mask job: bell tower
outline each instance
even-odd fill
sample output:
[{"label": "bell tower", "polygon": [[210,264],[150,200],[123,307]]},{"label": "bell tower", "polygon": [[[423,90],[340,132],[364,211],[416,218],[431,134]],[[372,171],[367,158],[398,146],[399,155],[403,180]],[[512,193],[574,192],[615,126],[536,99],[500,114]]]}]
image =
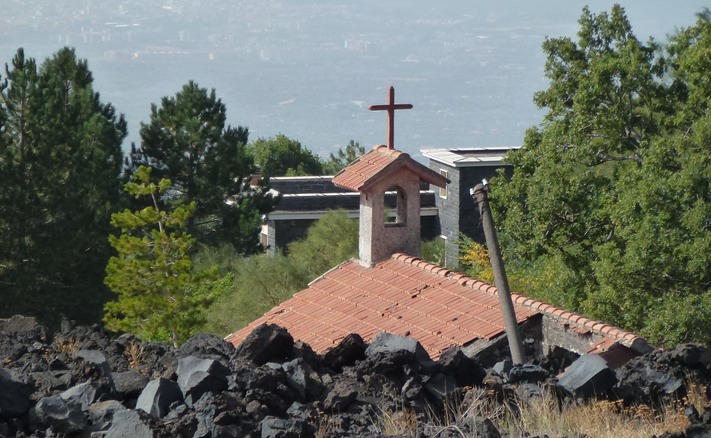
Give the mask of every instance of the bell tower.
[{"label": "bell tower", "polygon": [[352,163],[333,178],[333,182],[336,186],[360,192],[359,237],[359,258],[362,265],[369,267],[390,257],[393,253],[400,252],[419,257],[420,235],[420,181],[444,188],[449,181],[445,177],[412,159],[410,155],[394,149],[394,109],[411,109],[411,104],[394,104],[394,88],[389,88],[389,104],[371,106],[370,110],[388,110],[388,145],[379,145]]}]

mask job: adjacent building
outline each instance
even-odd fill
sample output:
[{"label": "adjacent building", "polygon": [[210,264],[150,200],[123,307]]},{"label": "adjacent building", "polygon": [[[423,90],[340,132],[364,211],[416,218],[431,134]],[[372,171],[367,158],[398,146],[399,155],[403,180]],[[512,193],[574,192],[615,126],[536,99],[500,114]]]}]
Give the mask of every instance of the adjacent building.
[{"label": "adjacent building", "polygon": [[422,155],[429,160],[429,168],[449,179],[450,183],[446,187],[436,190],[435,203],[438,213],[438,232],[445,244],[444,265],[451,268],[456,268],[458,264],[460,232],[477,242],[484,243],[484,237],[480,222],[478,208],[472,199],[469,190],[485,179],[489,180],[501,170],[510,177],[512,170],[511,166],[505,165],[503,161],[507,153],[516,147],[476,147],[463,149],[425,149],[421,150]]}]

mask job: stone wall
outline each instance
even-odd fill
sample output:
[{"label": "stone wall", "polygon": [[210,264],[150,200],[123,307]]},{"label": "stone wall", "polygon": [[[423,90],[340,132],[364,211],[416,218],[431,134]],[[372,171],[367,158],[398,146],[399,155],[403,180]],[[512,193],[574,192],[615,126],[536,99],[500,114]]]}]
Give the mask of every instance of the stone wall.
[{"label": "stone wall", "polygon": [[430,168],[438,172],[442,170],[446,171],[451,182],[448,186],[446,199],[440,196],[438,191],[435,191],[435,203],[439,210],[440,233],[446,240],[445,244],[446,266],[454,269],[458,268],[459,246],[459,237],[461,232],[479,243],[485,243],[485,238],[481,227],[479,211],[468,190],[485,179],[489,180],[496,175],[499,168],[505,167],[508,175],[512,171],[510,166],[482,166],[457,168],[438,162],[430,161]]}]

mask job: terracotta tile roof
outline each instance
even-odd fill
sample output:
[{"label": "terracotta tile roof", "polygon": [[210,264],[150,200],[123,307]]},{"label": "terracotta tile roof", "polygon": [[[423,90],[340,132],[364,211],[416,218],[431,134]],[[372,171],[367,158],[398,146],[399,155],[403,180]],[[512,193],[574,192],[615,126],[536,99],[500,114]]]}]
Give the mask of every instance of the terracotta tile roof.
[{"label": "terracotta tile roof", "polygon": [[[390,258],[368,269],[353,260],[340,264],[312,282],[309,287],[271,310],[248,326],[230,335],[226,339],[237,347],[255,327],[263,323],[273,323],[286,328],[295,339],[308,343],[317,352],[324,352],[350,333],[358,333],[368,342],[372,341],[379,331],[417,338],[433,359],[438,358],[441,351],[453,344],[465,345],[477,339],[492,339],[504,333],[504,326],[495,287],[470,277],[404,254],[395,254]],[[511,294],[519,323],[541,313],[558,318],[575,329],[591,331],[630,347],[636,342],[646,343],[638,336],[524,296]]]},{"label": "terracotta tile roof", "polygon": [[333,177],[333,183],[338,187],[359,191],[377,181],[382,177],[401,167],[406,167],[418,175],[421,180],[439,187],[445,187],[449,180],[411,158],[409,154],[394,149],[390,149],[384,145],[377,145],[370,152],[362,156]]}]

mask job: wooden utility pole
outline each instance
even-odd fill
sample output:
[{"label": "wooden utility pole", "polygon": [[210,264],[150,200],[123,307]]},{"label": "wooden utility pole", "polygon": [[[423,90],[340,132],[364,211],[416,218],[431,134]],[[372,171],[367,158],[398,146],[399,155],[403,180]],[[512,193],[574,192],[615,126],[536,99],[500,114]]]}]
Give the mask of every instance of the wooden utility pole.
[{"label": "wooden utility pole", "polygon": [[508,282],[493,220],[487,196],[488,186],[485,181],[477,185],[469,191],[474,200],[478,205],[493,273],[499,301],[502,312],[513,364],[523,364],[525,360],[522,341],[512,301]]}]

